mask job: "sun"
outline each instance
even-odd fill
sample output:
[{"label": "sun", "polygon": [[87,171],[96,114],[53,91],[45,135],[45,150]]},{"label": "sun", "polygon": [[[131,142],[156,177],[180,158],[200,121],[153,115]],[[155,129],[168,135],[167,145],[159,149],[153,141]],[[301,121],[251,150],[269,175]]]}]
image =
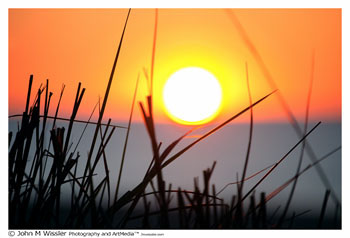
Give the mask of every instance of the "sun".
[{"label": "sun", "polygon": [[166,112],[171,119],[178,123],[189,125],[197,125],[206,123],[212,120],[218,113],[222,100],[222,90],[220,84],[214,75],[205,69],[197,67],[187,67],[179,70],[172,74],[166,82],[163,91],[163,100]]}]

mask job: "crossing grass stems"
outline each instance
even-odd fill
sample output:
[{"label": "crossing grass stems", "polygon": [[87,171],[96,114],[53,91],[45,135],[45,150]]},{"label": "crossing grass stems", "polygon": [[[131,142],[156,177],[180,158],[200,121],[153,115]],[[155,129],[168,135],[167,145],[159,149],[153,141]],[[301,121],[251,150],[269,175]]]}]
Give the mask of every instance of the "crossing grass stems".
[{"label": "crossing grass stems", "polygon": [[[131,10],[129,9],[102,105],[98,102],[99,110],[97,122],[90,122],[92,113],[88,121],[76,119],[85,91],[79,82],[70,119],[58,117],[59,109],[65,86],[62,87],[54,117],[48,115],[53,94],[49,89],[49,79],[44,87],[40,86],[31,107],[30,100],[34,76],[30,75],[25,109],[22,115],[13,115],[9,117],[21,116],[21,122],[17,132],[9,131],[9,229],[23,229],[32,228],[36,229],[59,228],[82,229],[144,228],[215,229],[254,229],[293,228],[293,223],[296,218],[305,214],[308,210],[288,218],[287,213],[294,192],[291,192],[282,215],[276,221],[275,217],[280,206],[268,217],[267,205],[270,200],[291,184],[295,188],[298,178],[305,172],[340,150],[340,146],[319,159],[315,159],[302,170],[299,165],[295,175],[270,194],[261,193],[257,204],[255,193],[255,189],[301,144],[309,153],[313,153],[311,147],[307,147],[307,136],[315,130],[320,122],[308,131],[306,125],[302,133],[288,108],[282,103],[300,137],[293,147],[276,163],[250,176],[246,176],[253,133],[253,108],[277,93],[280,100],[284,100],[280,92],[274,90],[255,102],[251,99],[248,74],[248,66],[246,62],[246,76],[249,105],[171,156],[180,141],[197,128],[193,128],[163,149],[163,143],[157,140],[154,119],[152,97],[156,47],[158,10],[155,14],[155,23],[151,67],[151,75],[149,95],[146,99],[146,104],[139,102],[140,107],[152,149],[153,158],[141,182],[118,198],[119,187],[122,180],[123,164],[127,158],[126,151],[139,79],[137,80],[128,125],[124,127],[112,124],[110,119],[103,124],[104,114],[118,59]],[[194,178],[192,191],[185,190],[180,187],[173,189],[173,184],[165,181],[162,169],[181,158],[181,155],[243,114],[250,111],[250,126],[248,144],[244,166],[240,180],[237,174],[237,181],[229,183],[218,192],[216,185],[210,181],[216,165],[216,161],[208,168],[203,171],[203,186],[200,186],[198,178]],[[111,185],[110,169],[106,149],[116,129],[127,130],[120,169],[114,194]],[[76,123],[82,123],[86,125],[80,137],[82,137],[88,124],[97,126],[86,158],[76,150],[80,140],[76,143],[71,138],[73,128]],[[236,17],[228,9],[227,12],[245,40],[247,47],[251,49],[273,86],[275,86],[260,56]],[[328,199],[332,192],[331,187],[326,187],[325,195],[319,219],[314,228],[322,228]],[[230,185],[237,185],[237,193],[232,195],[231,203],[227,203],[218,195]],[[261,179],[245,194],[243,188],[244,182],[264,172]],[[102,164],[105,173],[100,181],[94,180],[96,174],[95,170],[98,164]],[[334,217],[334,228],[339,228],[340,203],[336,198],[337,208]],[[68,205],[62,203],[63,186],[68,187],[70,201]],[[307,126],[313,75],[310,83],[305,122]],[[68,128],[56,126],[57,120],[68,121]],[[138,214],[135,210],[138,204],[144,211]],[[52,120],[52,126],[47,134],[48,120]],[[78,167],[84,168],[83,174],[78,174]],[[49,144],[43,143],[49,137]],[[312,69],[314,64],[314,55],[312,61]],[[146,192],[147,187],[152,192]],[[75,143],[75,150],[71,149]],[[323,177],[322,181],[329,181]],[[39,112],[43,107],[43,113]],[[249,202],[245,201],[249,196]]]}]

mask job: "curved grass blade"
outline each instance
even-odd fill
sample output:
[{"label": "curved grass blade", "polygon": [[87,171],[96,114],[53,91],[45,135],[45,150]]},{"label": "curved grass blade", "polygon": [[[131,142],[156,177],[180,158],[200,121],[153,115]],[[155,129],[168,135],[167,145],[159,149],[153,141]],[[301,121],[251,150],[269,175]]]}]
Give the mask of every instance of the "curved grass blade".
[{"label": "curved grass blade", "polygon": [[[242,174],[241,182],[242,180],[242,182],[239,187],[239,194],[242,194],[245,177],[248,164],[251,146],[253,130],[253,109],[254,108],[250,107],[250,126],[249,133],[248,146],[246,154],[246,157]],[[248,71],[248,66],[247,61],[245,65],[246,67],[246,75],[247,87],[249,98],[249,104],[252,105],[252,100],[249,82]]]},{"label": "curved grass blade", "polygon": [[[166,167],[168,165],[196,144],[207,137],[223,127],[241,115],[252,107],[255,106],[264,100],[272,94],[275,92],[272,92],[263,97],[254,103],[250,106],[247,107],[224,122],[207,133],[192,143],[176,154],[162,164],[162,168]],[[142,182],[138,185],[131,191],[129,191],[120,198],[111,208],[111,213],[113,214],[126,204],[131,200],[132,200],[134,196],[139,196],[144,190],[148,184],[154,177],[157,174],[155,169],[151,169]],[[148,121],[145,121],[146,125],[147,125]]]},{"label": "curved grass blade", "polygon": [[[122,33],[117,52],[115,57],[110,76],[106,90],[104,98],[96,127],[93,138],[88,156],[87,163],[87,165],[90,164],[95,145],[97,139],[98,131],[100,127],[104,113],[108,98],[113,79],[116,66],[119,56],[124,36],[126,29],[127,24],[131,10],[129,8],[125,23]],[[88,171],[88,166],[86,166],[84,172],[84,176],[85,178]],[[84,186],[86,181],[83,181]]]},{"label": "curved grass blade", "polygon": [[[47,116],[47,119],[54,119],[54,121],[58,120],[65,121],[70,121],[70,119],[61,117],[54,116]],[[88,124],[96,125],[98,124],[97,122],[93,122],[84,120],[80,120],[74,119],[73,121],[77,123],[81,123]],[[114,125],[112,124],[109,126],[123,129],[127,129],[127,127],[122,126],[118,125]],[[9,118],[20,117],[24,116],[21,114],[13,114],[15,115],[10,115]],[[107,126],[107,124],[101,122],[100,125],[103,126]],[[41,118],[45,116],[41,115],[39,117]],[[54,124],[55,126],[55,123]]]},{"label": "curved grass blade", "polygon": [[[245,44],[252,54],[262,71],[266,79],[269,84],[271,89],[276,89],[277,86],[273,78],[261,56],[259,52],[255,46],[235,14],[229,9],[225,9],[226,13],[236,28],[238,32]],[[281,92],[277,92],[277,97],[283,109],[287,115],[289,121],[296,133],[299,138],[303,138],[303,132],[294,115],[286,101]],[[321,166],[317,165],[315,168],[321,180],[326,188],[331,190],[331,195],[333,199],[336,203],[340,203],[331,186],[329,180]],[[305,141],[305,147],[310,159],[313,162],[317,161],[317,157],[314,151],[309,143]]]},{"label": "curved grass blade", "polygon": [[124,144],[122,156],[119,173],[116,187],[115,198],[115,202],[117,199],[122,174],[123,168],[126,152],[128,141],[129,135],[132,119],[134,108],[136,98],[138,87],[140,75],[139,73],[138,75],[135,88],[132,102],[130,115],[129,118],[127,130]]},{"label": "curved grass blade", "polygon": [[[298,175],[300,171],[303,159],[306,140],[304,140],[302,144],[301,152],[295,175],[296,175],[295,179],[294,180],[290,194],[287,200],[287,202],[284,210],[277,224],[277,228],[281,226],[289,208],[289,206],[293,197],[294,192],[297,184],[298,178],[297,174]],[[313,51],[311,62],[311,75],[309,84],[309,88],[307,97],[306,108],[304,130],[303,134],[305,135],[306,134],[309,120],[309,111],[311,98],[313,81],[314,77],[314,76],[315,55]]]},{"label": "curved grass blade", "polygon": [[[275,165],[273,164],[271,165],[270,165],[263,169],[245,178],[244,181],[247,181],[253,178],[261,173],[265,171]],[[218,195],[225,190],[228,186],[238,184],[243,182],[241,181],[237,181],[235,182],[229,183],[224,186],[216,195]]]},{"label": "curved grass blade", "polygon": [[[288,156],[298,145],[302,143],[302,141],[316,129],[321,123],[322,122],[319,122],[300,140],[279,160],[262,178],[251,188],[241,200],[243,201],[244,200],[248,197],[250,193],[254,191],[259,184],[265,180],[268,176],[284,159],[288,157]],[[238,206],[236,206],[232,209],[234,209]]]},{"label": "curved grass blade", "polygon": [[318,160],[314,163],[310,164],[307,166],[301,171],[296,175],[290,179],[288,180],[283,184],[272,192],[266,197],[266,201],[268,201],[272,199],[275,196],[281,191],[294,181],[297,177],[299,177],[305,172],[311,168],[318,163],[319,163],[341,149],[341,147],[340,146],[323,156]]},{"label": "curved grass blade", "polygon": [[177,153],[162,164],[162,168],[166,167],[168,165],[184,153],[199,142],[212,134],[226,125],[241,115],[247,111],[252,107],[253,107],[264,100],[275,92],[277,91],[275,90],[257,101],[251,105],[247,107],[235,115],[219,125],[205,134]]}]

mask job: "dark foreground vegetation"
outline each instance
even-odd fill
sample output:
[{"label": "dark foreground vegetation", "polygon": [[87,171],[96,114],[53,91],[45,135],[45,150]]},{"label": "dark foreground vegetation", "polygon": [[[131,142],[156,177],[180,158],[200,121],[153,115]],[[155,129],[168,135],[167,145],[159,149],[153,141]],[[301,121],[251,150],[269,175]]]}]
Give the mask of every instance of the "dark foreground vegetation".
[{"label": "dark foreground vegetation", "polygon": [[[250,105],[205,134],[184,148],[175,150],[182,139],[189,134],[191,130],[167,146],[157,140],[152,109],[152,87],[155,44],[153,50],[150,94],[146,99],[146,103],[139,103],[153,151],[153,159],[140,183],[121,196],[119,190],[125,156],[137,89],[136,85],[128,126],[123,128],[127,131],[116,188],[111,186],[110,168],[105,150],[117,126],[112,124],[111,119],[104,123],[104,113],[127,23],[127,19],[125,25],[103,101],[99,108],[97,122],[75,120],[85,91],[79,83],[70,119],[58,117],[61,99],[64,92],[63,86],[54,116],[48,115],[52,94],[49,90],[49,80],[44,87],[40,87],[31,103],[33,75],[30,76],[27,99],[17,132],[9,131],[9,229],[66,229],[119,229],[124,228],[235,229],[334,228],[341,229],[341,204],[332,189],[319,163],[341,149],[339,147],[320,158],[315,157],[306,139],[318,126],[320,122],[308,129],[308,113],[306,113],[305,128],[301,129],[288,108],[284,107],[299,137],[294,146],[275,164],[256,173],[264,176],[243,195],[244,182],[248,179],[246,175],[253,132],[253,108],[273,94],[284,100],[280,93],[276,90],[255,102],[250,99]],[[199,184],[198,178],[194,179],[194,185],[191,191],[176,188],[170,183],[166,184],[162,170],[194,146],[244,113],[250,113],[250,133],[244,167],[235,184],[237,188],[229,204],[219,197],[220,192],[210,180],[217,162],[203,171],[203,184]],[[316,169],[325,185],[325,193],[318,217],[311,220],[302,217],[308,211],[288,217],[289,206],[299,177],[310,169]],[[296,147],[300,147],[314,159],[308,166],[301,169],[302,153],[294,176],[270,193],[255,194],[255,190],[288,156]],[[72,131],[75,123],[95,124],[94,134],[91,140],[91,146],[84,151],[77,151],[80,140],[72,141]],[[268,201],[288,186],[292,187],[288,200],[274,211],[268,210]],[[325,216],[330,196],[337,203],[333,219]],[[96,168],[102,164],[105,174],[98,174],[100,179],[96,180]],[[67,120],[67,127],[57,127],[57,120]],[[247,68],[247,81],[249,96],[248,66]],[[85,128],[80,137],[84,136]],[[282,212],[276,213],[279,208]]]}]

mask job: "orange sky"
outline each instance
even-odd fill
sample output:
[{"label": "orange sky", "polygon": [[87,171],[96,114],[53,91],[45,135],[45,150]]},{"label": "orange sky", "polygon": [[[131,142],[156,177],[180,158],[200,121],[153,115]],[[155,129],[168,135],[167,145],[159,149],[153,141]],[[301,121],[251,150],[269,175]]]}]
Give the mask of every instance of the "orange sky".
[{"label": "orange sky", "polygon": [[[103,97],[127,13],[127,9],[9,9],[9,114],[16,114],[24,111],[29,75],[34,74],[33,90],[50,78],[50,89],[54,92],[50,113],[54,114],[62,84],[66,85],[60,115],[69,117],[79,80],[86,90],[77,119],[86,118],[91,112],[99,97]],[[232,9],[263,59],[278,88],[299,120],[304,118],[308,86],[311,72],[311,51],[315,48],[315,74],[310,115],[313,120],[340,120],[341,116],[341,9]],[[212,72],[219,80],[223,89],[223,104],[222,109],[216,120],[223,120],[249,104],[245,74],[245,62],[248,62],[250,83],[254,101],[272,91],[250,50],[248,49],[226,11],[221,9],[159,9],[157,39],[154,74],[154,108],[157,122],[171,122],[164,112],[161,97],[162,88],[167,78],[175,71],[183,67],[192,66],[202,67]],[[141,73],[138,100],[144,101],[147,90],[143,67],[149,71],[151,60],[154,24],[154,9],[132,9],[104,117],[111,117],[114,121],[127,120],[130,110],[133,92],[138,74]],[[286,121],[286,117],[275,95],[254,109],[256,121]],[[135,108],[135,120],[141,120],[139,108]],[[246,121],[248,116],[241,119]]]}]

